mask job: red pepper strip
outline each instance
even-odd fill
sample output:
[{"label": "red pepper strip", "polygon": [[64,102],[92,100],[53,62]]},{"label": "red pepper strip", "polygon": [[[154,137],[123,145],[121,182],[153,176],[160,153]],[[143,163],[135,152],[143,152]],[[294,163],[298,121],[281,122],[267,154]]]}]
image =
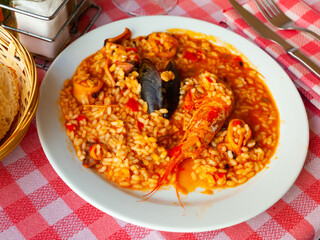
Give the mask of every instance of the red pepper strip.
[{"label": "red pepper strip", "polygon": [[188,59],[186,60],[197,61],[198,60],[197,55],[197,54],[187,51],[185,51],[184,58]]},{"label": "red pepper strip", "polygon": [[71,131],[74,131],[76,129],[76,125],[74,124],[70,124],[66,123],[65,126],[65,127]]},{"label": "red pepper strip", "polygon": [[137,101],[133,98],[130,98],[126,105],[128,107],[133,111],[134,111],[134,112],[139,110],[139,105]]},{"label": "red pepper strip", "polygon": [[184,102],[184,108],[189,111],[193,109],[194,105],[193,100],[192,102],[192,98],[191,91],[189,90],[185,97]]},{"label": "red pepper strip", "polygon": [[243,66],[243,62],[241,57],[237,56],[235,59],[236,63],[237,61],[241,67]]},{"label": "red pepper strip", "polygon": [[78,122],[83,120],[87,118],[86,117],[82,115],[79,115],[77,118],[77,120]]},{"label": "red pepper strip", "polygon": [[140,131],[143,129],[144,125],[142,122],[138,121],[137,122],[137,126]]},{"label": "red pepper strip", "polygon": [[241,57],[239,56],[238,55],[235,59],[235,61],[238,61],[236,62],[242,61]]},{"label": "red pepper strip", "polygon": [[206,77],[206,78],[211,84],[213,81],[210,77]]},{"label": "red pepper strip", "polygon": [[131,48],[126,48],[126,52],[133,51],[137,53],[137,49],[135,48],[133,48],[129,47]]},{"label": "red pepper strip", "polygon": [[168,149],[167,152],[169,157],[172,158],[174,156],[179,154],[181,150],[181,145],[179,145],[172,148],[173,149]]},{"label": "red pepper strip", "polygon": [[225,174],[224,173],[218,172],[217,174],[219,178],[223,178]]},{"label": "red pepper strip", "polygon": [[233,126],[237,126],[240,125],[241,121],[240,123],[240,120],[236,120],[233,122]]},{"label": "red pepper strip", "polygon": [[94,145],[91,145],[89,149],[89,152],[91,152],[93,148]]}]

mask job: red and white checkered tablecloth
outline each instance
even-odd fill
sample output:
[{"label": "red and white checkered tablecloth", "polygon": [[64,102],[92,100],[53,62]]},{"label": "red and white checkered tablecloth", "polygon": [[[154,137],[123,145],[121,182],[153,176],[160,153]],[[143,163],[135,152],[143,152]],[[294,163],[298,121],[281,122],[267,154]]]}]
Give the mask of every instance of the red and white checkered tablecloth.
[{"label": "red and white checkered tablecloth", "polygon": [[[308,155],[303,169],[297,180],[288,192],[275,204],[266,211],[247,221],[237,225],[218,230],[199,233],[176,233],[156,231],[133,225],[114,218],[100,211],[85,201],[76,194],[66,185],[52,168],[45,155],[39,141],[35,119],[32,123],[26,135],[16,149],[0,163],[0,239],[119,239],[273,239],[319,239],[320,235],[320,111],[311,101],[312,97],[304,89],[300,89],[307,112],[310,126],[310,139]],[[227,0],[179,0],[178,5],[168,14],[195,18],[218,24],[226,19],[224,13],[232,7]],[[103,11],[93,27],[97,27],[129,16],[117,9],[110,0],[96,0],[95,3],[101,6]],[[320,1],[314,0],[303,0],[311,8],[320,12]],[[91,14],[90,12],[78,25],[83,29]],[[304,80],[291,73],[289,73],[294,82]],[[39,70],[39,80],[43,78],[45,73],[43,70]],[[310,53],[319,51],[319,46],[317,49],[309,48]],[[289,8],[295,4],[282,5]],[[243,34],[239,29],[235,29],[236,32]],[[239,2],[244,4],[247,0],[243,0]],[[282,3],[291,1],[280,0]]]},{"label": "red and white checkered tablecloth", "polygon": [[[225,21],[230,26],[237,31],[244,33],[257,43],[260,47],[264,49],[281,64],[283,65],[302,94],[320,110],[320,79],[313,74],[296,60],[289,56],[282,47],[273,42],[263,38],[249,26],[233,8],[231,8],[224,11]],[[285,39],[294,46],[298,48],[307,56],[318,65],[320,65],[320,42],[307,34],[300,31],[288,31],[278,30],[266,21],[253,0],[252,0],[243,5],[244,7],[254,14]],[[286,1],[288,0],[279,0],[278,4],[288,16],[295,21],[298,25],[314,31],[320,35],[320,14],[312,8],[307,5],[303,2],[296,0]]]}]

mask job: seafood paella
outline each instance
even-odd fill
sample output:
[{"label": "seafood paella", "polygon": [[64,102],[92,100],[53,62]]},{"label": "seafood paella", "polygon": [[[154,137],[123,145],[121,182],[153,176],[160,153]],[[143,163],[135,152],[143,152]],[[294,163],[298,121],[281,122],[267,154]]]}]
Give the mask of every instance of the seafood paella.
[{"label": "seafood paella", "polygon": [[148,198],[163,186],[173,185],[178,192],[184,193],[193,192],[198,186],[204,189],[203,193],[212,194],[214,189],[234,187],[246,182],[267,166],[274,153],[279,140],[279,115],[276,104],[262,77],[250,63],[241,55],[224,46],[215,45],[211,38],[188,31],[153,32],[148,35],[132,38],[130,29],[126,29],[123,33],[113,38],[106,39],[101,49],[82,61],[71,78],[65,80],[63,88],[60,92],[60,108],[65,121],[66,132],[72,143],[77,155],[84,167],[95,169],[109,180],[125,188],[148,191]]}]

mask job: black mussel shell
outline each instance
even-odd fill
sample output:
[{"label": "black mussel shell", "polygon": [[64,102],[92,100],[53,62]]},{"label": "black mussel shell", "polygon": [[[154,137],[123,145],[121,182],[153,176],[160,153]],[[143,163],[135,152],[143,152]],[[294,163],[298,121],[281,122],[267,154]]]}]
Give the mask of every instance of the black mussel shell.
[{"label": "black mussel shell", "polygon": [[180,91],[180,78],[178,70],[175,61],[173,60],[170,61],[166,68],[167,71],[171,71],[175,74],[175,78],[167,82],[161,80],[160,74],[156,68],[153,64],[149,59],[142,59],[139,69],[139,81],[142,87],[141,92],[141,98],[147,102],[148,106],[148,112],[150,113],[154,111],[165,107],[168,111],[168,113],[164,114],[164,117],[169,119],[177,107],[178,106]]},{"label": "black mussel shell", "polygon": [[141,98],[147,102],[148,106],[148,111],[149,113],[153,112],[162,108],[162,100],[161,87],[162,83],[160,75],[156,68],[153,64],[149,59],[142,59],[141,64],[139,70],[139,81],[141,85]]},{"label": "black mussel shell", "polygon": [[176,77],[168,82],[162,81],[162,98],[163,104],[162,108],[168,109],[168,113],[165,113],[164,116],[165,118],[169,119],[176,109],[178,105],[179,101],[180,91],[180,77],[177,66],[174,60],[171,60],[167,66],[165,71],[172,71]]}]

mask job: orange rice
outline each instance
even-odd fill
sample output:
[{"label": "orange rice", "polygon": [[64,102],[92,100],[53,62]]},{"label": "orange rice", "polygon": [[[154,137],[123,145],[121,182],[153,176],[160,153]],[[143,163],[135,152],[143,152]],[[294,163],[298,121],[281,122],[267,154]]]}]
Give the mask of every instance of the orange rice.
[{"label": "orange rice", "polygon": [[[180,178],[179,191],[188,192],[199,186],[209,190],[219,188],[234,187],[247,181],[253,177],[267,165],[277,146],[279,137],[279,114],[273,98],[260,74],[240,56],[236,55],[226,48],[215,45],[206,38],[195,38],[188,34],[183,33],[175,34],[162,33],[157,35],[157,43],[161,52],[161,47],[165,48],[169,37],[173,37],[177,40],[178,44],[174,58],[181,74],[180,98],[178,107],[170,119],[166,119],[161,115],[168,110],[161,109],[149,114],[147,103],[140,97],[141,86],[138,80],[138,62],[145,58],[150,59],[161,73],[167,64],[167,59],[156,54],[154,47],[147,36],[124,40],[119,43],[107,42],[103,48],[86,59],[80,64],[72,78],[65,81],[63,88],[60,92],[60,104],[66,127],[66,132],[72,143],[80,161],[85,161],[88,151],[88,145],[98,143],[105,147],[96,149],[104,156],[93,167],[109,180],[127,188],[141,190],[149,190],[155,188],[167,165],[170,161],[170,149],[174,148],[182,137],[185,125],[190,121],[194,112],[185,108],[184,102],[189,91],[206,92],[205,82],[209,79],[217,94],[222,92],[221,101],[230,101],[230,95],[226,89],[231,88],[234,96],[234,107],[232,113],[211,143],[198,157],[190,162],[182,163],[179,169],[187,174],[169,174],[167,184],[174,183],[176,179]],[[73,94],[74,81],[83,81],[94,85],[96,80],[103,80],[105,84],[99,92],[82,103],[77,100]],[[233,130],[235,140],[238,132],[251,130],[252,135],[245,145],[241,147],[237,153],[230,147],[230,135],[228,139],[228,124],[233,119],[240,119],[244,122],[235,126]],[[129,62],[136,64],[132,71],[126,73],[119,63]],[[170,78],[170,71],[161,75],[163,79]],[[108,70],[115,82],[114,87],[108,76]],[[190,178],[194,186],[189,188],[186,183],[190,183]]]}]

